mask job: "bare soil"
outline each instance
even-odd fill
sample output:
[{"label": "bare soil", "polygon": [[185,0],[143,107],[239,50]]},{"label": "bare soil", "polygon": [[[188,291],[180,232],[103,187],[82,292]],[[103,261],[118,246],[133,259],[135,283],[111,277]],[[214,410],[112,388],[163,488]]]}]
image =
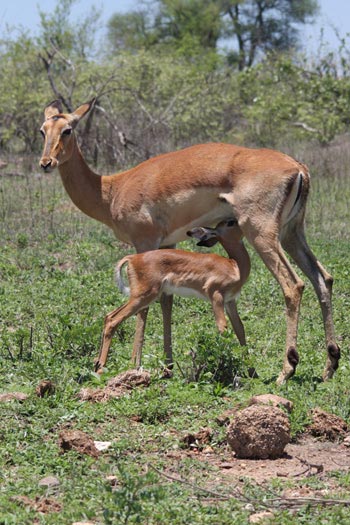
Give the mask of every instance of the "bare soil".
[{"label": "bare soil", "polygon": [[291,443],[286,446],[283,457],[272,460],[237,459],[230,449],[218,454],[204,451],[196,453],[198,459],[207,463],[219,469],[222,480],[238,480],[242,478],[249,478],[258,484],[277,477],[284,478],[292,478],[296,479],[313,475],[322,475],[335,471],[350,471],[350,448],[341,443],[337,443],[326,441],[320,441],[309,435],[304,435],[295,443]]}]

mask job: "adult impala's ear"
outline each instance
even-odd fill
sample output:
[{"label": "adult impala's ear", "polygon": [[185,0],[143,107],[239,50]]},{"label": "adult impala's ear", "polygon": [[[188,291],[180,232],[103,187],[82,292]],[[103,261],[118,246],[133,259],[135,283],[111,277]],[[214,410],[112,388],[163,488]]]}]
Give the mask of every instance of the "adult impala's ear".
[{"label": "adult impala's ear", "polygon": [[62,113],[63,109],[62,108],[62,104],[60,100],[54,100],[54,101],[47,105],[44,110],[44,115],[46,120],[51,117],[58,114]]},{"label": "adult impala's ear", "polygon": [[77,108],[74,112],[69,115],[69,122],[73,128],[74,127],[78,124],[78,123],[91,109],[94,105],[96,101],[96,97],[95,96],[92,100],[84,104]]}]

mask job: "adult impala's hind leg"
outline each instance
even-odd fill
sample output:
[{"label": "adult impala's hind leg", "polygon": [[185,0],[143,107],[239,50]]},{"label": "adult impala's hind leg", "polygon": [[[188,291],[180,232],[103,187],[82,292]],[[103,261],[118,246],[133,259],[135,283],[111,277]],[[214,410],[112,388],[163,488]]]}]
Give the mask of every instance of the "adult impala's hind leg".
[{"label": "adult impala's hind leg", "polygon": [[297,350],[297,335],[300,305],[304,284],[295,272],[291,266],[285,255],[278,239],[274,238],[272,233],[268,232],[264,235],[251,236],[249,231],[247,237],[261,257],[282,288],[286,305],[286,313],[287,323],[285,356],[282,370],[277,380],[277,384],[282,384],[294,374],[299,360],[299,356]]},{"label": "adult impala's hind leg", "polygon": [[152,296],[148,296],[147,299],[131,298],[127,303],[107,314],[104,321],[104,325],[101,346],[99,356],[95,364],[95,371],[101,372],[106,362],[113,335],[120,324],[128,318],[146,308],[151,302],[155,300],[157,295]]},{"label": "adult impala's hind leg", "polygon": [[298,227],[288,230],[285,234],[282,243],[286,250],[304,273],[310,280],[313,285],[319,300],[322,312],[325,331],[325,336],[327,348],[327,360],[323,375],[324,380],[330,379],[334,374],[338,367],[338,363],[340,358],[340,350],[335,339],[335,333],[332,314],[332,292],[333,278],[323,267],[312,252],[307,243],[302,225]]},{"label": "adult impala's hind leg", "polygon": [[173,367],[172,342],[172,331],[171,324],[173,301],[173,296],[171,295],[162,294],[160,298],[160,302],[162,311],[163,321],[163,337],[165,358],[167,367],[170,369]]}]

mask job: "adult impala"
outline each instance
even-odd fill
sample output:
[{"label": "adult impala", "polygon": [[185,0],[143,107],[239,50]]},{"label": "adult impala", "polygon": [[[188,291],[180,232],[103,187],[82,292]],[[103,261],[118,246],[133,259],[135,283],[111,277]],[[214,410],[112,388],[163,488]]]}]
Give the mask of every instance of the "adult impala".
[{"label": "adult impala", "polygon": [[[231,217],[236,218],[242,231],[281,286],[285,298],[287,327],[284,363],[277,382],[282,383],[294,374],[299,358],[296,348],[299,311],[304,284],[292,268],[282,248],[286,250],[313,284],[321,306],[325,330],[327,357],[323,376],[325,380],[331,378],[338,366],[340,351],[335,339],[331,300],[333,280],[313,254],[307,244],[304,233],[304,217],[310,182],[307,167],[281,152],[267,149],[253,149],[218,143],[201,144],[152,158],[127,171],[109,176],[99,176],[88,167],[77,144],[74,128],[93,106],[93,99],[69,114],[63,113],[60,101],[54,101],[45,108],[45,121],[41,129],[45,142],[40,165],[46,173],[58,168],[65,188],[73,202],[85,213],[111,227],[117,238],[134,246],[137,252],[172,246],[186,238],[186,232],[195,227],[218,222]],[[172,362],[171,337],[171,296],[161,296],[164,326],[164,347],[168,364]],[[133,360],[137,360],[142,348],[147,312],[146,308],[138,314],[136,333],[133,350]]]}]

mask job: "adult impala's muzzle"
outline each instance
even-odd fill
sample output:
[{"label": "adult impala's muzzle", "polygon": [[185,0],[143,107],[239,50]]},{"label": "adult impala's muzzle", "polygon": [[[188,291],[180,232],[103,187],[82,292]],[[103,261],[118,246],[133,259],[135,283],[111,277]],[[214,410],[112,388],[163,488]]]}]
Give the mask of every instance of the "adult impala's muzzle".
[{"label": "adult impala's muzzle", "polygon": [[40,160],[39,164],[43,171],[48,172],[46,173],[50,172],[56,167],[58,163],[56,159],[48,157],[42,157]]}]

